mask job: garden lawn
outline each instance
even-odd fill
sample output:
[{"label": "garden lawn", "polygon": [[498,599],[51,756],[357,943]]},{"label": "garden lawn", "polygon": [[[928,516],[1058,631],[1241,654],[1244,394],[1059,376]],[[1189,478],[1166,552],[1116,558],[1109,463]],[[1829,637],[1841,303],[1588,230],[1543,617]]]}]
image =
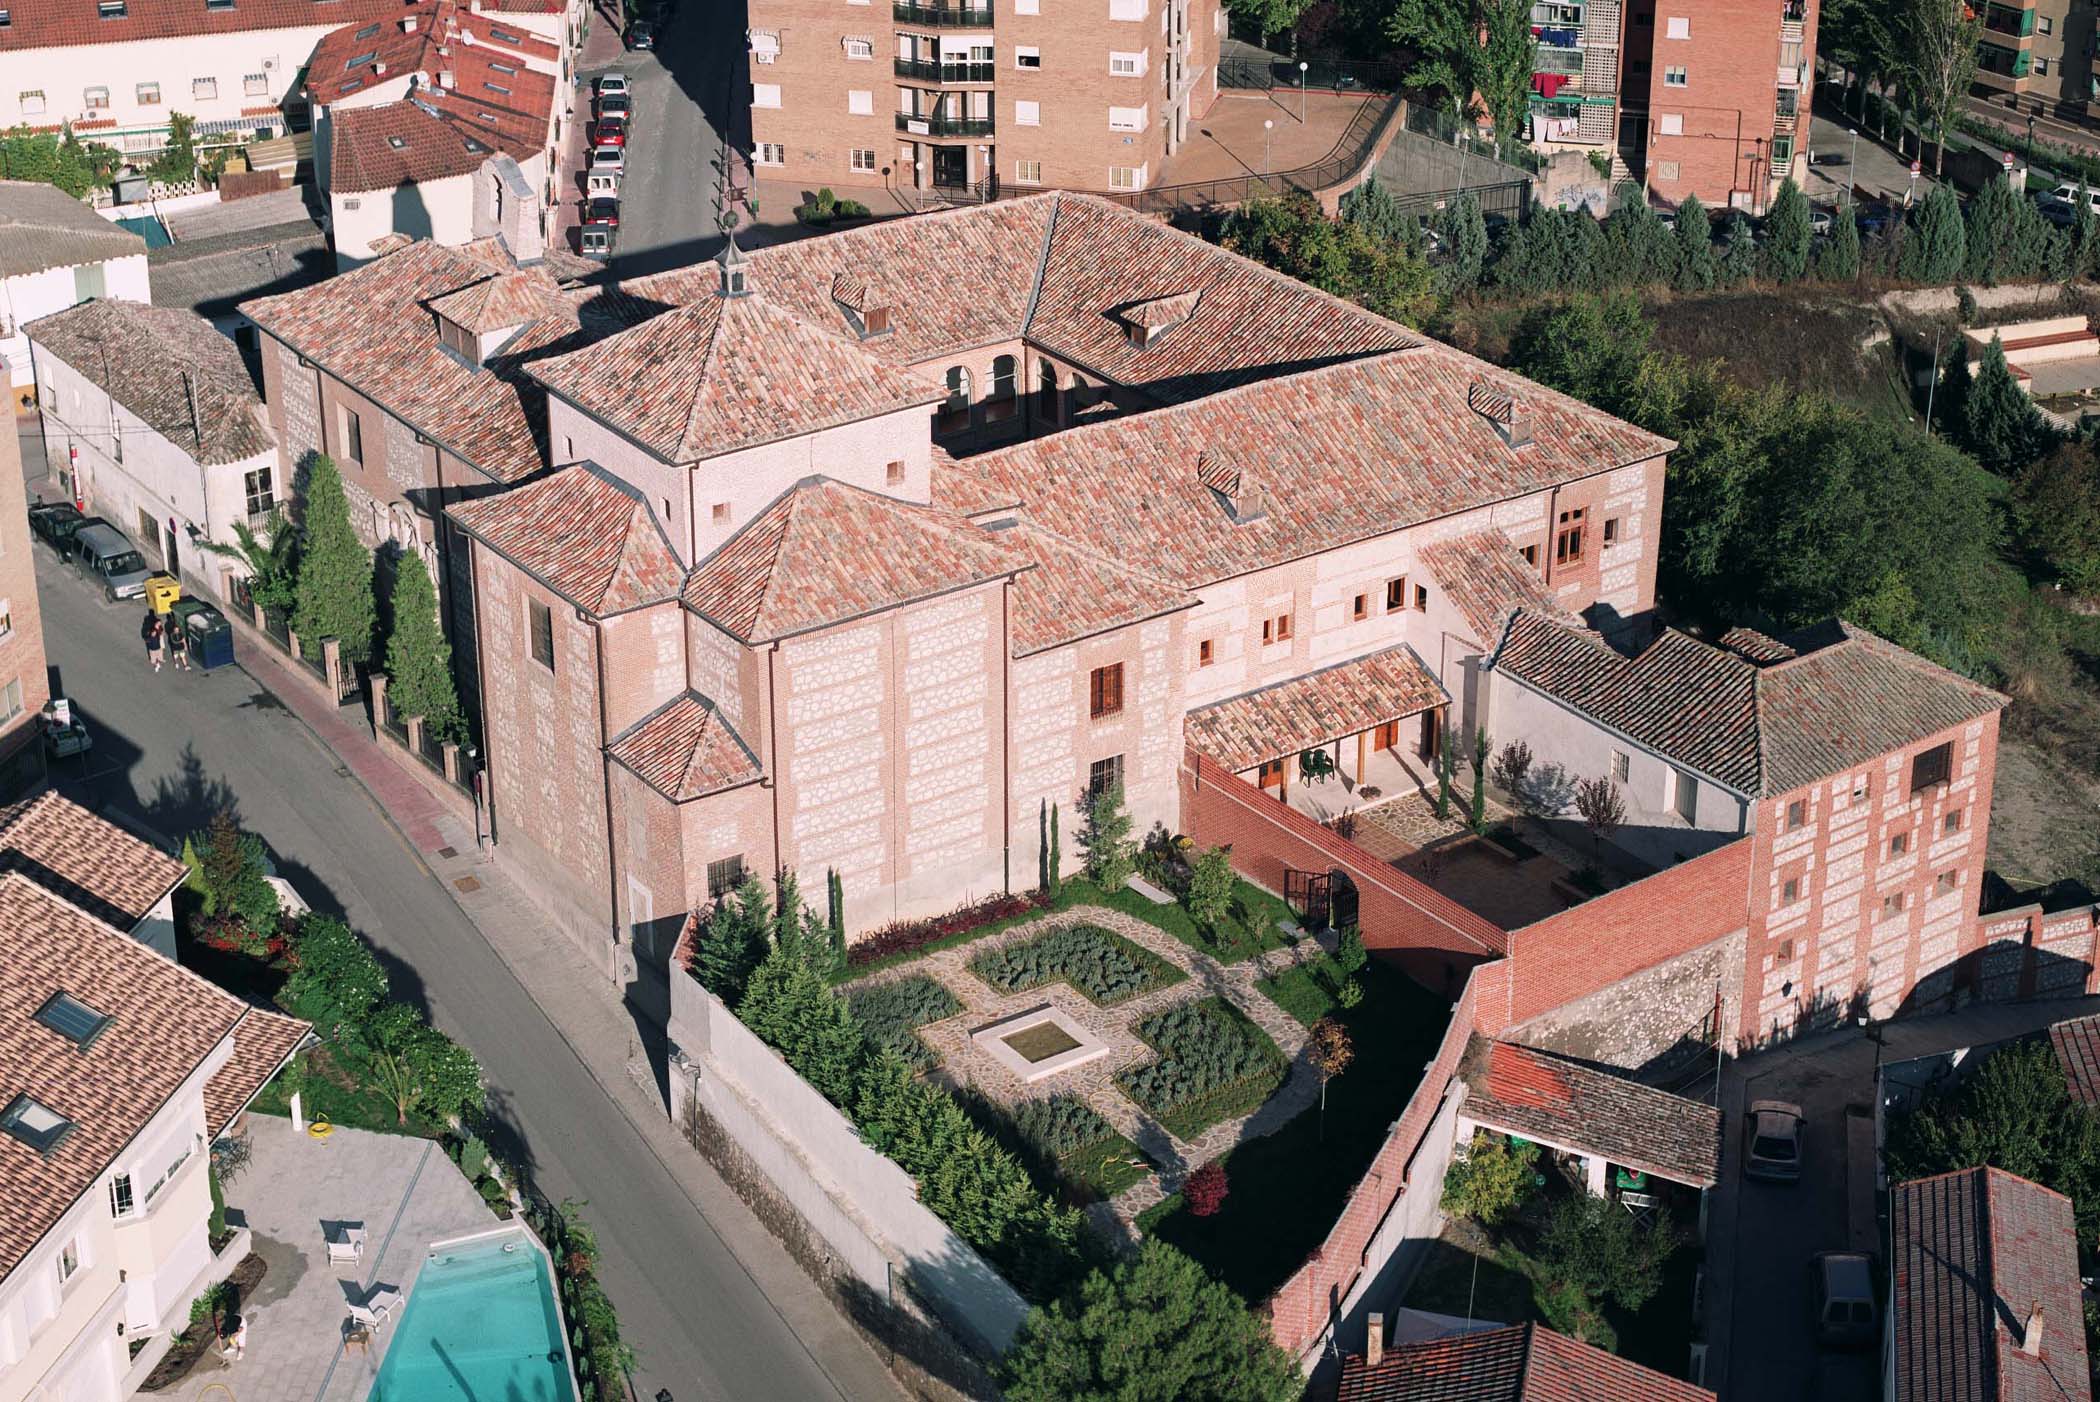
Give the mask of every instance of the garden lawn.
[{"label": "garden lawn", "polygon": [[1308,1022],[1330,1011],[1348,1030],[1354,1045],[1354,1064],[1328,1086],[1324,1137],[1317,1104],[1269,1136],[1247,1141],[1224,1156],[1230,1192],[1220,1212],[1206,1219],[1191,1215],[1176,1194],[1141,1215],[1138,1227],[1188,1252],[1252,1303],[1259,1303],[1296,1270],[1333,1227],[1348,1196],[1362,1178],[1436,1052],[1450,1017],[1449,1005],[1375,958],[1357,977],[1366,994],[1357,1009],[1341,1012],[1317,974],[1299,970],[1269,983],[1287,985],[1290,999],[1264,987],[1284,1008]]}]

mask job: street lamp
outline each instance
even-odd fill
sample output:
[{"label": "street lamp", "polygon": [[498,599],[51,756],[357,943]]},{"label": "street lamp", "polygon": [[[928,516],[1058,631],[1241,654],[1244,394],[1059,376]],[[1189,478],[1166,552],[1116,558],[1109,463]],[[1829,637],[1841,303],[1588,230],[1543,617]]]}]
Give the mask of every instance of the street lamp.
[{"label": "street lamp", "polygon": [[1264,158],[1262,172],[1265,177],[1269,174],[1270,154],[1270,141],[1274,123],[1272,119],[1265,119],[1263,124],[1264,128]]},{"label": "street lamp", "polygon": [[[1298,64],[1301,94],[1300,113],[1301,126],[1305,122],[1306,112],[1306,82],[1309,65],[1307,61],[1301,59]],[[2029,121],[2031,140],[2032,117]]]}]

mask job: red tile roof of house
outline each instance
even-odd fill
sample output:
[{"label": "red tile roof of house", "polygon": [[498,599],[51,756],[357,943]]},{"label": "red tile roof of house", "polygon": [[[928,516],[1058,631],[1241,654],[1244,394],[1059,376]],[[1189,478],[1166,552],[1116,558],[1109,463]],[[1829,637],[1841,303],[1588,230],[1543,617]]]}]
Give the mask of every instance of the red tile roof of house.
[{"label": "red tile roof of house", "polygon": [[1443,592],[1473,630],[1472,641],[1485,646],[1499,640],[1511,614],[1523,608],[1570,623],[1579,621],[1563,610],[1535,566],[1527,561],[1503,530],[1493,528],[1442,540],[1421,548],[1417,554]]},{"label": "red tile roof of house", "polygon": [[543,268],[521,268],[499,274],[430,300],[430,310],[477,335],[520,326],[550,315],[574,320],[576,312],[551,273]]},{"label": "red tile roof of house", "polygon": [[[538,35],[478,13],[454,0],[438,0],[433,6],[400,6],[386,21],[342,25],[320,38],[308,60],[304,88],[312,103],[330,105],[359,91],[412,74],[424,75],[430,88],[441,88],[439,73],[453,73],[456,91],[473,100],[483,95],[508,107],[523,109],[534,104],[518,100],[521,93],[544,89],[547,96],[536,98],[543,129],[553,86],[551,69],[560,61],[560,48]],[[548,66],[548,73],[527,68],[528,59]],[[484,82],[513,90],[506,94],[483,88]],[[402,27],[405,20],[416,21],[412,31]]]},{"label": "red tile roof of house", "polygon": [[[56,46],[97,45],[192,35],[227,35],[274,29],[306,28],[371,21],[391,22],[406,11],[402,0],[333,0],[324,6],[312,0],[241,0],[233,9],[210,10],[199,0],[128,0],[123,18],[101,19],[97,0],[36,0],[11,6],[11,24],[0,31],[0,53]],[[295,63],[305,56],[286,55]]]},{"label": "red tile roof of house", "polygon": [[545,395],[520,367],[635,323],[660,308],[613,289],[566,291],[567,308],[533,323],[491,357],[486,369],[468,365],[441,344],[430,302],[515,268],[495,244],[451,248],[420,240],[378,260],[298,291],[242,303],[240,311],[254,322],[497,482],[518,482],[544,468]]},{"label": "red tile roof of house", "polygon": [[677,597],[685,572],[649,503],[637,490],[591,463],[566,467],[515,489],[450,506],[447,513],[457,525],[577,607],[601,617]]},{"label": "red tile roof of house", "polygon": [[1561,1056],[1510,1042],[1474,1036],[1459,1070],[1467,1088],[1465,1115],[1499,1130],[1603,1155],[1610,1163],[1654,1174],[1682,1184],[1711,1188],[1718,1180],[1723,1121],[1718,1109]]},{"label": "red tile roof of house", "polygon": [[2084,1103],[2100,1107],[2100,1014],[2058,1022],[2049,1029],[2051,1041],[2071,1095]]},{"label": "red tile roof of house", "polygon": [[[2069,1198],[1997,1168],[1972,1168],[1896,1185],[1891,1197],[1894,1296],[1889,1305],[1894,1328],[1892,1395],[1898,1402],[2086,1402],[2091,1396],[2073,1207]],[[2031,1355],[2021,1348],[2031,1309],[2044,1312],[2039,1352]]]},{"label": "red tile roof of house", "polygon": [[87,914],[128,934],[187,876],[184,863],[52,790],[0,810],[0,871],[20,872]]},{"label": "red tile roof of house", "polygon": [[1003,577],[1031,567],[1024,554],[948,511],[905,502],[820,477],[803,480],[759,514],[693,570],[683,594],[687,606],[743,642],[769,641]]},{"label": "red tile roof of house", "polygon": [[1716,1394],[1539,1326],[1526,1323],[1390,1347],[1375,1368],[1358,1354],[1344,1358],[1335,1402],[1713,1402]]},{"label": "red tile roof of house", "polygon": [[217,1138],[308,1037],[312,1027],[305,1022],[259,1007],[250,1007],[233,1030],[234,1049],[229,1059],[208,1078],[203,1091],[208,1137]]},{"label": "red tile roof of house", "polygon": [[1245,771],[1269,760],[1286,757],[1449,702],[1449,694],[1409,645],[1402,645],[1189,711],[1184,721],[1187,742],[1215,762],[1233,771]]},{"label": "red tile roof of house", "polygon": [[1016,584],[1011,639],[1014,657],[1025,656],[1115,628],[1195,606],[1198,601],[1190,592],[1131,566],[1109,560],[1050,533],[1019,523],[995,534],[1026,554],[1035,566],[1019,575]]},{"label": "red tile roof of house", "polygon": [[[456,102],[435,102],[420,98],[338,111],[330,125],[331,193],[342,195],[393,191],[399,187],[472,173],[498,153],[527,159],[538,146],[544,126],[536,134],[527,130],[531,124],[525,116],[480,106],[466,112]],[[493,124],[479,120],[480,111],[497,118]],[[361,257],[367,250],[344,250]]]},{"label": "red tile roof of house", "polygon": [[34,343],[104,390],[161,437],[201,465],[222,465],[274,454],[277,442],[269,429],[265,406],[235,344],[195,311],[120,300],[91,299],[22,326]]},{"label": "red tile roof of house", "polygon": [[1488,664],[1641,743],[1747,796],[1785,793],[1986,715],[2007,704],[2006,697],[1837,620],[1773,641],[1791,655],[1764,664],[1668,629],[1632,656],[1618,650],[1595,633],[1524,610],[1513,617]]},{"label": "red tile roof of house", "polygon": [[686,462],[939,401],[944,392],[931,382],[876,358],[842,334],[810,325],[759,297],[710,295],[572,353],[536,363],[531,373],[549,390],[608,424],[667,462]]},{"label": "red tile roof of house", "polygon": [[[1530,446],[1512,449],[1467,402],[1467,386],[1487,368],[1454,350],[1426,345],[1244,385],[1197,401],[1077,428],[969,458],[935,477],[936,499],[973,511],[994,500],[1020,501],[1026,519],[1113,558],[1134,559],[1191,588],[1654,457],[1672,444],[1567,397],[1537,389],[1529,406],[1536,437]],[[1228,460],[1257,479],[1270,495],[1265,516],[1241,525],[1197,475],[1206,456]]]},{"label": "red tile roof of house", "polygon": [[761,763],[710,699],[689,691],[657,709],[614,740],[608,748],[608,755],[672,802],[684,802],[763,778]]},{"label": "red tile roof of house", "polygon": [[[43,1152],[0,1131],[0,1278],[11,1272],[63,1216],[254,1010],[126,934],[90,917],[16,870],[0,875],[0,1001],[0,1108],[25,1095],[73,1126],[63,1139]],[[38,1009],[62,991],[111,1021],[85,1049],[35,1020]],[[252,1094],[230,1078],[217,1101],[222,1106]]]}]

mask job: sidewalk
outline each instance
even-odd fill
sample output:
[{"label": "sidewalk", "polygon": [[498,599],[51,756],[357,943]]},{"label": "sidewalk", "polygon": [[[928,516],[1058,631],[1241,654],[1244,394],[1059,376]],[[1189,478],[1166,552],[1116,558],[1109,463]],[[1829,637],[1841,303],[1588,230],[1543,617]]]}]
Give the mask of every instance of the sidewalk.
[{"label": "sidewalk", "polygon": [[277,697],[337,756],[412,847],[416,860],[434,876],[515,975],[607,1097],[616,1104],[691,1202],[848,1398],[895,1398],[903,1395],[893,1375],[729,1186],[674,1130],[633,1018],[601,971],[589,968],[569,940],[543,931],[537,908],[479,847],[471,824],[373,738],[358,708],[332,708],[294,664],[250,631],[237,663],[257,684]]}]

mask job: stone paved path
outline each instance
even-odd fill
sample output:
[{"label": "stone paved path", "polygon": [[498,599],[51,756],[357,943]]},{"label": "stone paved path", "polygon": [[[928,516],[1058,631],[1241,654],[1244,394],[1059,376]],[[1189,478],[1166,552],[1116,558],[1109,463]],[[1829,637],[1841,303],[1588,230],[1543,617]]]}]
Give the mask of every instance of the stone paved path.
[{"label": "stone paved path", "polygon": [[[1262,980],[1331,949],[1310,935],[1297,944],[1226,966],[1145,921],[1107,908],[1084,906],[1049,915],[986,938],[951,947],[848,986],[860,987],[921,973],[937,978],[964,1005],[964,1012],[919,1029],[941,1060],[935,1076],[955,1088],[967,1086],[1006,1108],[1031,1098],[1066,1093],[1077,1094],[1161,1168],[1107,1203],[1094,1204],[1088,1214],[1109,1240],[1135,1246],[1135,1217],[1177,1188],[1186,1173],[1244,1141],[1274,1132],[1315,1102],[1319,1080],[1305,1052],[1307,1029],[1255,986]],[[1117,1074],[1158,1054],[1135,1034],[1135,1025],[1158,1010],[1211,995],[1224,997],[1265,1031],[1290,1060],[1290,1073],[1280,1089],[1252,1113],[1216,1123],[1191,1142],[1173,1135],[1115,1086]],[[1016,994],[1005,994],[972,973],[968,965],[985,951],[1035,938],[1053,929],[1080,924],[1104,926],[1183,971],[1184,979],[1108,1008],[1098,1007],[1063,980]],[[975,1047],[970,1034],[986,1024],[1048,1005],[1108,1043],[1109,1055],[1031,1086]]]}]

